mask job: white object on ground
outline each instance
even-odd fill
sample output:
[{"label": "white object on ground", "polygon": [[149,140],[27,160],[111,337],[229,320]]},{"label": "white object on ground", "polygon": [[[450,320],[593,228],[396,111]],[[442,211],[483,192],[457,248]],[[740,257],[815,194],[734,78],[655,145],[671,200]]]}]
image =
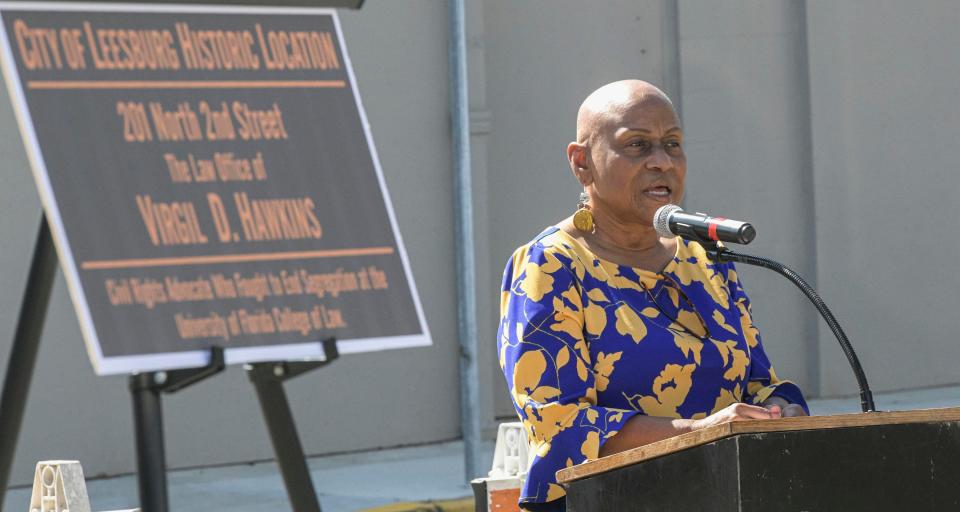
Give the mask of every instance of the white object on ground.
[{"label": "white object on ground", "polygon": [[488,474],[489,479],[509,478],[510,477],[522,479],[526,476],[529,463],[528,458],[529,451],[527,437],[521,422],[508,422],[499,425],[492,468]]},{"label": "white object on ground", "polygon": [[[53,460],[37,462],[30,505],[28,512],[91,512],[90,504],[82,468],[78,461]],[[113,512],[140,512],[140,508]]]}]

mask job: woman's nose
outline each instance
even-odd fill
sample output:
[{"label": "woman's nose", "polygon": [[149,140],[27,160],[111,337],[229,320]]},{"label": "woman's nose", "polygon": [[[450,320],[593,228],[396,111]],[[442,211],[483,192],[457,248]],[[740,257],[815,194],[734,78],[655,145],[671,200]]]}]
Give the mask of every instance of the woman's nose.
[{"label": "woman's nose", "polygon": [[651,170],[667,171],[673,168],[673,159],[665,150],[661,145],[657,145],[651,152],[646,162],[646,167]]}]

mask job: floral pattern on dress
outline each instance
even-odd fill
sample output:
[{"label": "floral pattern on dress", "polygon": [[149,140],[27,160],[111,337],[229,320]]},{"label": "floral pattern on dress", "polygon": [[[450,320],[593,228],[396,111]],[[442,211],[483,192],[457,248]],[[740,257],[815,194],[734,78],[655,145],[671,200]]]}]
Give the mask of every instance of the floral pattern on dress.
[{"label": "floral pattern on dress", "polygon": [[552,503],[563,511],[565,490],[556,483],[555,472],[597,457],[601,446],[635,415],[700,419],[736,402],[759,404],[773,394],[808,408],[799,387],[777,377],[763,349],[759,332],[753,322],[750,304],[732,263],[712,263],[698,243],[681,241],[676,254],[660,274],[601,260],[568,234],[554,227],[545,231],[532,242],[516,250],[505,271],[502,288],[498,337],[499,360],[516,410],[524,426],[533,452],[520,504]]}]

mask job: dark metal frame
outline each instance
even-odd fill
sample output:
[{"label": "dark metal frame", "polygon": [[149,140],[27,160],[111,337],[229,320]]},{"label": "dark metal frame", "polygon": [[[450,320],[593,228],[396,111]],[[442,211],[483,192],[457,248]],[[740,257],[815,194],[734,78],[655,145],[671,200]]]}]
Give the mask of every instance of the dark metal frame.
[{"label": "dark metal frame", "polygon": [[138,487],[141,509],[145,512],[165,512],[169,509],[161,393],[173,393],[221,372],[225,369],[222,347],[213,347],[208,365],[200,368],[132,374],[129,378],[136,444],[136,451],[138,474]]},{"label": "dark metal frame", "polygon": [[[47,221],[44,215],[41,220],[0,399],[0,504],[5,497],[43,329],[58,260]],[[129,376],[135,432],[140,504],[142,512],[167,512],[169,508],[163,426],[161,393],[173,393],[222,372],[225,368],[223,350],[219,347],[212,347],[209,364],[199,368],[141,373]],[[331,337],[322,342],[325,355],[324,361],[254,363],[244,366],[256,391],[293,510],[300,512],[321,512],[320,507],[283,385],[286,380],[328,364],[339,357],[335,339]]]},{"label": "dark metal frame", "polygon": [[325,361],[285,362],[269,362],[246,365],[247,374],[255,388],[277,460],[293,510],[300,512],[320,512],[321,510],[311,478],[295,423],[283,385],[285,381],[328,364],[339,357],[335,339],[331,337],[323,341]]},{"label": "dark metal frame", "polygon": [[12,346],[0,399],[0,504],[5,496],[33,373],[58,260],[46,218],[42,215]]}]

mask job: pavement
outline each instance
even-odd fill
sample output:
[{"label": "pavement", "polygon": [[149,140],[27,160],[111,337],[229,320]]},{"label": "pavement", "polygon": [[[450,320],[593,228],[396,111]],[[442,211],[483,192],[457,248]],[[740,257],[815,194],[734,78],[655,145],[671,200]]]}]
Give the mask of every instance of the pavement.
[{"label": "pavement", "polygon": [[[426,445],[309,458],[308,465],[324,512],[374,511],[379,512],[464,512],[472,510],[472,490],[465,480],[462,443],[457,440]],[[256,512],[291,510],[277,466],[273,463],[260,463],[171,471],[168,480],[171,511],[227,510],[234,512]],[[902,410],[960,406],[960,386],[874,394],[878,410]],[[125,509],[135,506],[138,497],[135,474],[116,477],[88,480],[87,485],[93,511]],[[813,415],[827,415],[860,412],[859,397],[812,399],[809,404]],[[19,488],[8,490],[2,511],[28,511],[31,489]],[[483,467],[489,467],[493,454],[493,442],[488,442],[489,459]]]}]

